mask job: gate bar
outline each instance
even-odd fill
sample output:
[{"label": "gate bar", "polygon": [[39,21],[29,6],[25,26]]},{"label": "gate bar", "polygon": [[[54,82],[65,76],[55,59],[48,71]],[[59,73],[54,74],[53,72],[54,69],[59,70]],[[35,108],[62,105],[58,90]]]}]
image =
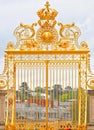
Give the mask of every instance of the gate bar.
[{"label": "gate bar", "polygon": [[48,130],[48,61],[46,61],[46,130]]}]

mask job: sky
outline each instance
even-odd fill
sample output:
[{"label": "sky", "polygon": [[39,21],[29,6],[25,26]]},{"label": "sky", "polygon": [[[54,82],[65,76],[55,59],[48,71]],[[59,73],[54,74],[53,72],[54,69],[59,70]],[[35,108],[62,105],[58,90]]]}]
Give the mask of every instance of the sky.
[{"label": "sky", "polygon": [[[16,39],[13,33],[16,27],[18,27],[21,22],[25,24],[31,24],[34,22],[38,21],[39,18],[38,17],[36,13],[40,8],[43,8],[47,0],[0,0],[0,72],[1,74],[4,66],[4,52],[6,48],[8,42],[12,41],[15,45],[16,43]],[[93,71],[94,69],[94,0],[49,0],[51,7],[51,8],[55,8],[58,12],[58,16],[56,18],[57,21],[65,24],[75,22],[76,25],[81,29],[81,33],[82,33],[79,39],[79,44],[81,41],[85,41],[87,42],[91,52],[91,67]]]}]

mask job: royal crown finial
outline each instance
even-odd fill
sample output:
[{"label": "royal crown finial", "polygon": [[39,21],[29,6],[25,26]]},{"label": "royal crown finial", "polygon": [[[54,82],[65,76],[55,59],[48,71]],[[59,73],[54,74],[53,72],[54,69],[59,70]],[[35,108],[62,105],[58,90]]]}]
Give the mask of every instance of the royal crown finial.
[{"label": "royal crown finial", "polygon": [[43,8],[38,11],[37,14],[40,18],[42,20],[54,20],[58,13],[55,9],[49,8],[50,5],[49,2],[46,2],[45,6],[47,7],[45,8]]}]

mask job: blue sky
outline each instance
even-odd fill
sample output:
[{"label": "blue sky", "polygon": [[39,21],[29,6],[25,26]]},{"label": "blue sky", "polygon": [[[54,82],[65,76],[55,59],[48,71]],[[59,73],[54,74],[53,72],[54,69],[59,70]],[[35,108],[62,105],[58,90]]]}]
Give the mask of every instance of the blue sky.
[{"label": "blue sky", "polygon": [[[16,39],[13,34],[13,33],[15,29],[21,22],[25,24],[32,24],[32,23],[37,21],[38,20],[38,16],[36,14],[37,10],[43,7],[46,1],[47,0],[0,0],[0,73],[2,72],[3,68],[3,64],[4,64],[3,60],[4,56],[4,51],[9,41],[14,41],[12,42],[16,43]],[[91,66],[94,71],[94,0],[49,0],[50,3],[52,8],[54,8],[59,12],[57,17],[56,19],[64,24],[69,23],[75,22],[75,23],[81,30],[82,34],[79,39],[79,43],[82,41],[86,41],[88,44],[91,51]]]}]

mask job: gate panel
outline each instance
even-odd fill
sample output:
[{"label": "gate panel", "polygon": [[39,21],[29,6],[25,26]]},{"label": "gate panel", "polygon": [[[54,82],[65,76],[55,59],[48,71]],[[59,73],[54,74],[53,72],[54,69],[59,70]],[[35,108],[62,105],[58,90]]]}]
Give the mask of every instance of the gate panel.
[{"label": "gate panel", "polygon": [[[20,124],[22,124],[22,126],[21,127],[26,129],[30,127],[31,130],[31,128],[35,129],[36,125],[34,122],[35,121],[36,123],[42,121],[42,120],[46,120],[46,117],[43,115],[46,115],[46,94],[42,95],[43,91],[45,91],[46,83],[46,66],[45,62],[41,62],[40,60],[40,62],[22,63],[17,63],[16,66],[16,122],[18,122],[17,125],[18,128],[16,129],[20,129]],[[31,126],[32,124],[32,128]]]},{"label": "gate panel", "polygon": [[[17,110],[19,110],[16,115],[16,118],[25,118],[29,120],[29,119],[32,120],[40,120],[41,118],[41,114],[43,113],[38,113],[39,110],[40,112],[40,108],[37,107],[40,106],[42,107],[46,105],[45,104],[44,100],[41,99],[40,95],[42,92],[42,91],[46,85],[46,74],[45,76],[46,72],[45,63],[41,62],[33,62],[31,63],[17,63],[16,72],[16,96],[17,94],[16,99],[16,104]],[[45,94],[43,98],[45,99]],[[22,104],[21,105],[21,106],[18,105]],[[18,113],[21,112],[20,114]],[[21,111],[20,109],[21,107]]]},{"label": "gate panel", "polygon": [[[16,63],[16,115],[17,129],[21,129],[19,128],[21,127],[26,129],[27,128],[31,129],[31,124],[34,129],[37,128],[37,122],[39,126],[43,127],[43,126],[40,121],[44,122],[45,127],[49,126],[47,127],[53,126],[53,123],[50,122],[61,120],[64,121],[71,121],[69,122],[75,121],[77,124],[77,115],[78,111],[77,106],[78,100],[77,102],[78,88],[78,63],[74,62],[70,63],[69,62],[55,61],[36,61],[27,63]],[[67,125],[67,123],[64,123],[63,127]],[[46,94],[47,96],[48,94],[48,102],[47,99]],[[48,78],[46,78],[47,76],[48,74]],[[35,121],[36,123],[33,122]]]},{"label": "gate panel", "polygon": [[[77,91],[78,87],[78,63],[73,63],[58,61],[53,61],[49,62],[49,84],[50,82],[49,86],[50,86],[52,91],[54,92],[52,93],[53,92],[49,93],[53,95],[50,96],[50,100],[54,101],[53,102],[52,111],[56,112],[56,118],[55,120],[60,120],[73,121],[77,121],[77,101],[78,89]],[[49,108],[51,108],[50,106],[52,105],[50,105]],[[55,119],[51,119],[53,120]]]}]

